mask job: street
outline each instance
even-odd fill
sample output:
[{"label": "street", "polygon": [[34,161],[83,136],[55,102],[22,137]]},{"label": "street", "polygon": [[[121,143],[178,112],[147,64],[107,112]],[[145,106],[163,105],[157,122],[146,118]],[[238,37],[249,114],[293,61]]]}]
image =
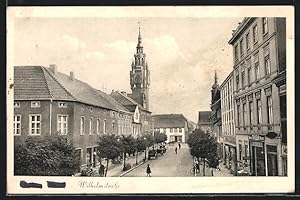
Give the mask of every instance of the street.
[{"label": "street", "polygon": [[[168,146],[167,152],[164,155],[160,156],[156,159],[149,160],[149,161],[128,173],[123,177],[141,177],[146,176],[146,172],[147,164],[150,164],[151,172],[151,176],[156,177],[190,177],[195,176],[189,172],[193,166],[193,159],[189,152],[189,148],[187,144],[181,144],[181,148],[176,155],[175,148],[177,145],[172,146]],[[226,177],[233,176],[228,169],[224,168],[222,164],[220,164],[221,171],[214,170],[214,176],[219,177]],[[211,168],[206,168],[205,172],[205,176],[211,176]],[[202,171],[202,165],[200,165],[200,172],[197,177],[203,176]]]},{"label": "street", "polygon": [[148,162],[142,165],[136,169],[125,175],[125,176],[130,177],[138,177],[146,176],[146,170],[147,164],[150,164],[150,167],[152,172],[151,176],[156,177],[178,177],[191,176],[193,175],[189,172],[193,166],[193,159],[191,155],[190,154],[188,146],[186,144],[182,144],[180,151],[178,148],[178,152],[176,155],[175,150],[176,145],[172,146],[168,146],[167,152],[164,155],[160,156],[156,159],[149,160]]}]

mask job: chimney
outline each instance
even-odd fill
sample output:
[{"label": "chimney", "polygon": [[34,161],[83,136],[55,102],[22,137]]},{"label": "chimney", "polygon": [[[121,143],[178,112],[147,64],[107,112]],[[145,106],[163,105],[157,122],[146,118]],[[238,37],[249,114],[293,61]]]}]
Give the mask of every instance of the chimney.
[{"label": "chimney", "polygon": [[49,67],[51,71],[55,74],[57,73],[57,66],[54,64],[50,64]]},{"label": "chimney", "polygon": [[72,70],[70,73],[70,78],[73,82],[75,79],[74,72]]}]

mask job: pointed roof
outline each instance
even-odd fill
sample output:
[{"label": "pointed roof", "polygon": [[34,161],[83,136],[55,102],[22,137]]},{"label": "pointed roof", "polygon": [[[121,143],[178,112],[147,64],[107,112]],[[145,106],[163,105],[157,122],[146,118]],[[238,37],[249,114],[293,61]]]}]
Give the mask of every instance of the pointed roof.
[{"label": "pointed roof", "polygon": [[217,72],[215,69],[214,82],[214,83],[212,87],[214,89],[219,87],[218,82]]},{"label": "pointed roof", "polygon": [[142,47],[142,40],[140,28],[140,22],[138,22],[139,26],[139,31],[138,38],[138,42],[137,47]]},{"label": "pointed roof", "polygon": [[14,66],[14,98],[17,100],[51,100],[74,101],[111,110],[127,112],[129,111],[121,105],[107,94],[103,92],[92,87],[88,84],[75,78],[73,79],[66,75],[62,73],[58,72],[54,73],[49,68],[42,66]]}]

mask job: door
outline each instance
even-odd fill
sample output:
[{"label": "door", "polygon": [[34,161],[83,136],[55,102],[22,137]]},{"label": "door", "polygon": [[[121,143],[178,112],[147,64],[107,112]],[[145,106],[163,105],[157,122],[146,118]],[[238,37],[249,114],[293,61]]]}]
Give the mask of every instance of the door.
[{"label": "door", "polygon": [[264,151],[263,147],[252,146],[253,159],[252,166],[253,171],[252,172],[254,176],[265,176],[265,160]]},{"label": "door", "polygon": [[278,176],[278,169],[277,165],[278,167],[277,156],[277,147],[275,146],[267,145],[267,160],[268,172],[268,176]]},{"label": "door", "polygon": [[178,142],[178,138],[179,137],[175,136],[175,142]]},{"label": "door", "polygon": [[96,147],[94,147],[93,150],[93,167],[96,167],[96,154],[97,156],[96,151]]}]

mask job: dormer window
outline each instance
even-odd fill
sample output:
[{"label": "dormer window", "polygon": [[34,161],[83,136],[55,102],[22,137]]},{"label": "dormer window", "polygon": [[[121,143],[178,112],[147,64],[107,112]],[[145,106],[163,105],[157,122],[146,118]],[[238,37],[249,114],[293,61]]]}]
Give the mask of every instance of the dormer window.
[{"label": "dormer window", "polygon": [[20,108],[20,102],[19,101],[15,101],[14,104],[14,108]]},{"label": "dormer window", "polygon": [[40,106],[40,101],[31,101],[31,107],[34,108],[39,108]]},{"label": "dormer window", "polygon": [[58,102],[58,107],[61,108],[67,108],[67,103],[65,102]]},{"label": "dormer window", "polygon": [[93,107],[90,107],[90,111],[93,112]]}]

